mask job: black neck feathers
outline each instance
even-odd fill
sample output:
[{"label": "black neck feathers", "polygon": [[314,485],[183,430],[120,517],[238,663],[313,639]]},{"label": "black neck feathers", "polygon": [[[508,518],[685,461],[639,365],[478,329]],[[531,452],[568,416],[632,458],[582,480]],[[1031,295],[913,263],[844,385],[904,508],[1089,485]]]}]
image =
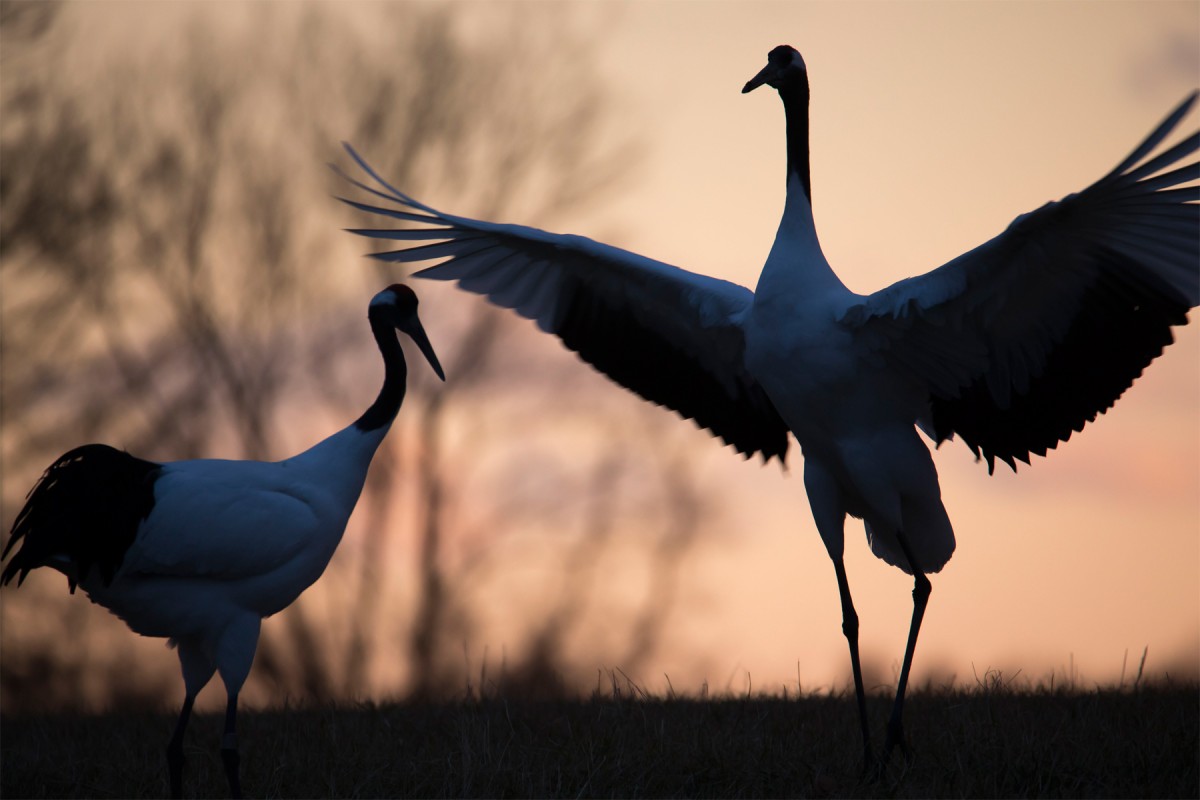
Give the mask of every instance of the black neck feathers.
[{"label": "black neck feathers", "polygon": [[385,363],[385,376],[383,385],[375,401],[354,423],[355,427],[364,432],[374,431],[391,423],[402,405],[406,392],[407,364],[393,324],[385,320],[382,307],[372,306],[369,311],[370,326]]},{"label": "black neck feathers", "polygon": [[811,206],[812,200],[809,149],[809,115],[810,91],[806,72],[796,69],[779,86],[778,91],[784,103],[786,120],[787,156],[787,177],[789,184],[794,173],[799,178]]}]

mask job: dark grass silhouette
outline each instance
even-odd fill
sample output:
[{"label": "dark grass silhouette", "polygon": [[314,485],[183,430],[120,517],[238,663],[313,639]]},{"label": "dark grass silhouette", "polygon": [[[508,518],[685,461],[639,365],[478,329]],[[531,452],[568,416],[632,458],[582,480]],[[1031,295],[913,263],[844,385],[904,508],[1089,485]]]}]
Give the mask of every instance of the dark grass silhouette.
[{"label": "dark grass silhouette", "polygon": [[[857,774],[861,752],[853,694],[708,698],[651,697],[626,680],[613,678],[589,700],[531,700],[502,693],[443,703],[406,703],[248,711],[240,718],[246,750],[244,785],[248,795],[270,797],[928,797],[1197,797],[1200,789],[1200,688],[1195,683],[1164,683],[1132,689],[1014,688],[996,679],[971,689],[926,687],[911,694],[910,731],[918,745],[909,764],[895,763],[883,783],[864,783]],[[0,716],[0,792],[5,798],[162,796],[167,787],[161,744],[173,721],[172,712],[71,715]],[[189,790],[203,797],[224,797],[226,786],[217,751],[221,721],[216,713],[198,715],[187,743]],[[869,704],[874,732],[882,733],[889,698],[876,695]]]}]

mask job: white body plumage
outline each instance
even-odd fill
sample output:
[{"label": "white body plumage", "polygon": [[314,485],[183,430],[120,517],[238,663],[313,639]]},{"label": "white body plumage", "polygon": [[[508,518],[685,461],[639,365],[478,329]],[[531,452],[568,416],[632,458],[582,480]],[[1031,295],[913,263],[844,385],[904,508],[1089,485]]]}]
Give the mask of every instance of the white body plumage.
[{"label": "white body plumage", "polygon": [[302,453],[280,462],[204,459],[165,463],[153,485],[154,511],[140,526],[111,586],[94,572],[79,584],[93,600],[118,614],[136,633],[185,640],[196,637],[214,646],[224,619],[246,614],[262,618],[282,611],[319,578],[335,552],[361,492],[373,455],[387,433],[388,426],[365,432],[352,425]]}]

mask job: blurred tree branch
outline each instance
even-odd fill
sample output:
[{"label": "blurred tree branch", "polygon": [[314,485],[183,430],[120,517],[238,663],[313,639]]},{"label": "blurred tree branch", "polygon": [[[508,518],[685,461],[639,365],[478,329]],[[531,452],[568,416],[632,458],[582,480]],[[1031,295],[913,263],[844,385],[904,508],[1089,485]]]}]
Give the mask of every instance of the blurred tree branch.
[{"label": "blurred tree branch", "polygon": [[[550,224],[615,188],[637,159],[634,143],[609,131],[611,109],[587,42],[575,32],[569,11],[540,9],[537,18],[499,14],[487,37],[469,36],[456,6],[368,5],[343,16],[340,6],[251,4],[210,12],[210,6],[2,3],[0,7],[0,151],[0,280],[3,519],[10,522],[23,492],[52,457],[83,440],[102,440],[161,461],[203,456],[277,459],[309,444],[326,417],[344,424],[367,404],[377,368],[360,313],[365,297],[398,277],[393,267],[352,258],[354,243],[338,230],[327,190],[346,192],[322,167],[337,140],[348,137],[388,178],[468,213]],[[516,319],[463,297],[441,310],[431,292],[424,308],[449,375],[445,386],[414,368],[404,412],[377,458],[362,501],[363,535],[329,567],[352,589],[338,588],[332,575],[264,631],[255,675],[282,694],[324,697],[370,687],[372,654],[400,642],[417,692],[436,693],[461,688],[454,661],[473,624],[461,590],[474,575],[470,563],[448,568],[444,545],[467,495],[462,475],[484,449],[504,450],[499,438],[465,441],[452,432],[498,394],[521,390],[511,376]],[[7,623],[0,671],[5,702],[38,678],[66,703],[101,641],[121,626],[113,620],[72,631],[79,646],[68,660],[55,661],[56,634],[45,610],[68,603],[64,624],[80,625],[85,606],[32,580],[0,607],[6,622],[38,612],[47,622],[17,646]],[[586,510],[590,531],[568,558],[567,576],[581,571],[609,539],[606,505],[616,498],[618,459],[598,449],[592,484],[559,502]],[[415,549],[415,605],[383,618],[385,587],[400,566],[387,563],[402,515]],[[662,496],[676,515],[654,551],[663,576],[697,527],[683,470]],[[673,593],[670,578],[656,582],[633,636],[629,658],[647,653]],[[586,603],[564,585],[561,606],[548,612],[542,635],[545,652],[561,658],[561,640]],[[139,690],[125,663],[110,659],[109,688],[133,697]],[[317,629],[316,615],[348,621],[341,632]],[[140,22],[169,32],[165,44],[136,27]]]}]

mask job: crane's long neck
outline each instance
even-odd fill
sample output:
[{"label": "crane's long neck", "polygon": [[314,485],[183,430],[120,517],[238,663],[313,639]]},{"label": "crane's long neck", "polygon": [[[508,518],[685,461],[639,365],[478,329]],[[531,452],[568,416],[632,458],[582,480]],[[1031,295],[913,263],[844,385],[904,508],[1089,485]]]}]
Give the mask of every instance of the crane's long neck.
[{"label": "crane's long neck", "polygon": [[786,119],[787,177],[785,206],[773,246],[762,272],[755,293],[755,307],[765,308],[773,304],[784,310],[785,317],[790,318],[799,303],[827,303],[830,294],[844,294],[848,291],[826,260],[818,239],[812,210],[809,147],[809,86],[806,72],[800,70],[789,74],[777,87],[784,104]]},{"label": "crane's long neck", "polygon": [[385,376],[383,385],[375,401],[354,423],[354,427],[364,433],[378,431],[385,432],[396,416],[403,402],[406,391],[407,365],[393,325],[385,321],[374,305],[369,312],[370,325],[385,364]]},{"label": "crane's long neck", "polygon": [[[368,319],[385,364],[385,378],[377,398],[356,421],[301,453],[280,463],[286,470],[283,474],[300,485],[318,485],[348,519],[359,498],[374,454],[385,437],[403,402],[406,390],[407,365],[393,325],[385,320],[386,313],[371,306]],[[342,534],[342,528],[328,528],[337,535],[330,545],[335,547]]]},{"label": "crane's long neck", "polygon": [[790,78],[781,85],[778,91],[784,104],[786,120],[787,174],[787,182],[790,187],[793,175],[798,177],[811,207],[812,195],[810,173],[809,142],[809,115],[810,93],[807,75],[802,72]]}]

